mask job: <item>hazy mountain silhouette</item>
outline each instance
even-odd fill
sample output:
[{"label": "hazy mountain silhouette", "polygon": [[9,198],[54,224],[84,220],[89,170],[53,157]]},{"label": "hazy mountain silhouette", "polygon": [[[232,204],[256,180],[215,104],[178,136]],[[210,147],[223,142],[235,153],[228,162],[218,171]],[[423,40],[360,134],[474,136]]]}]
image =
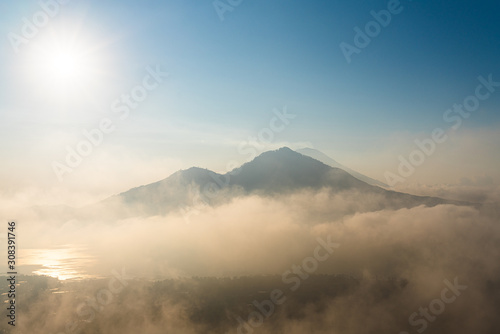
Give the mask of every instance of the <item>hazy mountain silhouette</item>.
[{"label": "hazy mountain silhouette", "polygon": [[141,216],[161,215],[184,208],[192,207],[200,204],[209,205],[215,205],[229,201],[236,197],[254,194],[262,196],[279,196],[305,190],[317,191],[325,189],[333,193],[347,192],[363,194],[364,198],[370,195],[377,199],[370,207],[374,210],[408,208],[421,205],[432,206],[443,204],[467,205],[468,203],[446,200],[440,198],[416,196],[387,190],[361,181],[342,169],[333,167],[285,147],[278,150],[263,153],[251,161],[225,174],[219,174],[209,170],[195,167],[177,172],[165,179],[148,185],[141,186],[111,197],[99,203],[99,207],[108,207],[114,205],[122,206],[120,216]]},{"label": "hazy mountain silhouette", "polygon": [[320,151],[310,148],[297,149],[296,152],[300,153],[307,156],[311,157],[328,165],[332,167],[339,168],[347,172],[358,179],[372,185],[378,186],[386,188],[389,188],[389,186],[382,182],[359,173],[353,170],[348,167],[344,166],[328,156]]},{"label": "hazy mountain silhouette", "polygon": [[247,192],[256,192],[262,194],[272,194],[288,192],[303,189],[320,189],[324,187],[329,187],[338,191],[353,188],[360,189],[369,189],[369,185],[353,177],[341,169],[331,167],[313,158],[303,155],[286,147],[275,151],[270,151],[263,153],[252,161],[231,172],[234,176],[231,177],[231,185],[236,185],[241,187]]}]

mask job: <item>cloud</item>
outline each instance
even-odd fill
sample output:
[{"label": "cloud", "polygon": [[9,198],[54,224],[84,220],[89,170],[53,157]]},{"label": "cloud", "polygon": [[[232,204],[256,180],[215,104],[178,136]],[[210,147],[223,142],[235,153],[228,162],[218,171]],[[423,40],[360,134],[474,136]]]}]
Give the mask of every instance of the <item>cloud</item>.
[{"label": "cloud", "polygon": [[[395,210],[375,210],[380,199],[357,193],[303,192],[281,197],[242,196],[217,207],[203,207],[187,221],[181,213],[145,218],[132,218],[109,222],[104,218],[89,222],[76,218],[54,224],[55,217],[27,214],[21,218],[23,247],[44,248],[71,243],[88,246],[89,250],[97,259],[87,270],[92,273],[106,275],[113,269],[125,268],[130,276],[144,278],[128,286],[88,324],[83,324],[87,332],[130,333],[140,330],[145,333],[161,333],[165,328],[180,333],[221,333],[227,331],[236,333],[238,316],[246,320],[252,309],[246,305],[269,298],[269,291],[276,288],[285,291],[288,299],[259,329],[259,333],[365,333],[367,329],[379,332],[415,331],[408,321],[411,314],[440,296],[445,279],[452,281],[456,277],[469,288],[433,323],[429,322],[428,333],[446,332],[467,333],[475,329],[487,333],[488,327],[497,322],[494,317],[500,296],[500,269],[498,265],[500,237],[497,214],[464,206],[444,205]],[[82,319],[75,310],[84,297],[95,295],[108,281],[103,280],[69,284],[76,291],[58,296],[41,294],[30,306],[30,316],[42,316],[44,307],[68,316],[62,317],[47,316],[42,328],[57,332],[67,319]],[[316,239],[329,237],[341,245],[297,291],[293,292],[280,279],[282,274],[311,255],[318,244]],[[320,283],[324,274],[331,275],[347,274],[349,278],[336,278],[347,287],[332,294],[332,284]],[[233,277],[233,281],[196,281],[192,277]],[[229,298],[233,293],[249,300],[242,302]],[[257,287],[266,276],[270,283],[263,288]],[[24,330],[33,330],[34,323],[23,323]],[[252,276],[245,282],[234,277]],[[207,316],[209,310],[220,312]],[[247,288],[254,294],[242,293]],[[161,280],[156,285],[151,279]],[[258,294],[262,289],[268,294]],[[482,316],[476,312],[480,307]]]}]

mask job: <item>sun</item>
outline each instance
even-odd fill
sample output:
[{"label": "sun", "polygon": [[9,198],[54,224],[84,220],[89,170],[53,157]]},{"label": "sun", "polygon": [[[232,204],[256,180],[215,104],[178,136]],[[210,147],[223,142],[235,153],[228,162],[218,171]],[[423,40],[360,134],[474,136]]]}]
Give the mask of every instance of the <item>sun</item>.
[{"label": "sun", "polygon": [[31,82],[35,85],[33,88],[49,98],[67,98],[73,96],[80,96],[96,89],[102,67],[95,44],[79,35],[70,35],[62,33],[52,33],[38,39],[31,52],[29,61],[30,67],[29,76]]},{"label": "sun", "polygon": [[66,91],[71,87],[85,87],[92,79],[92,75],[95,70],[91,54],[87,52],[85,46],[74,43],[57,41],[57,42],[48,43],[42,46],[43,48],[38,55],[39,79],[55,89],[61,91]]},{"label": "sun", "polygon": [[47,59],[48,67],[49,71],[59,78],[65,80],[69,80],[76,79],[84,73],[85,63],[84,58],[81,58],[78,53],[73,52],[70,50],[66,50],[57,50]]},{"label": "sun", "polygon": [[89,79],[86,75],[93,70],[89,59],[87,59],[83,51],[71,46],[64,45],[50,46],[41,56],[40,63],[44,72],[43,75],[54,84],[61,85],[80,83]]}]

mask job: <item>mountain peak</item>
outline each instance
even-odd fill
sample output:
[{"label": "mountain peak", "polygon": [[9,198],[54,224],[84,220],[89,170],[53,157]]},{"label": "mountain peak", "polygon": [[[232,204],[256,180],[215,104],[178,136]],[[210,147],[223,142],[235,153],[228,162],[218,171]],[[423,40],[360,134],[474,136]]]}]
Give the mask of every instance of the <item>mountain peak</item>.
[{"label": "mountain peak", "polygon": [[334,173],[337,179],[343,178],[342,184],[346,183],[347,179],[352,178],[349,174],[339,169],[333,168],[317,160],[294,151],[287,147],[283,147],[277,150],[264,152],[253,160],[243,165],[239,168],[230,173],[232,183],[242,187],[249,192],[257,190],[267,193],[276,193],[305,188],[320,188],[331,183],[331,178]]},{"label": "mountain peak", "polygon": [[276,158],[293,157],[298,158],[303,156],[302,154],[297,152],[293,150],[288,147],[282,147],[276,150],[267,151],[262,153],[254,159],[254,160],[258,159],[262,157],[272,157]]},{"label": "mountain peak", "polygon": [[[285,153],[285,152],[292,153],[298,153],[288,147],[284,146],[286,147],[282,147],[277,150],[276,151],[276,152],[280,152]],[[272,152],[271,150],[270,152]]]},{"label": "mountain peak", "polygon": [[283,160],[281,159],[290,160],[294,159],[301,160],[305,160],[311,162],[325,164],[320,161],[316,159],[310,157],[306,155],[291,149],[288,147],[282,147],[276,150],[267,151],[262,153],[253,160],[248,163],[250,163],[266,159],[270,159]]}]

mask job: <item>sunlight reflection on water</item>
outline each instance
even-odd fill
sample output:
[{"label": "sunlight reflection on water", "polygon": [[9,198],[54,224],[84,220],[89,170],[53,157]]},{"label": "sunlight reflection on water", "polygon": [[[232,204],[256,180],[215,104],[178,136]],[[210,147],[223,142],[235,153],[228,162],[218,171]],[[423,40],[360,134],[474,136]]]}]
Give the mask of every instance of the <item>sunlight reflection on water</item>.
[{"label": "sunlight reflection on water", "polygon": [[88,249],[84,247],[72,245],[63,245],[56,248],[44,249],[22,249],[19,260],[20,266],[29,266],[33,268],[29,274],[50,276],[62,280],[78,280],[92,278],[96,276],[87,273],[92,264],[96,262],[95,256],[89,254]]}]

